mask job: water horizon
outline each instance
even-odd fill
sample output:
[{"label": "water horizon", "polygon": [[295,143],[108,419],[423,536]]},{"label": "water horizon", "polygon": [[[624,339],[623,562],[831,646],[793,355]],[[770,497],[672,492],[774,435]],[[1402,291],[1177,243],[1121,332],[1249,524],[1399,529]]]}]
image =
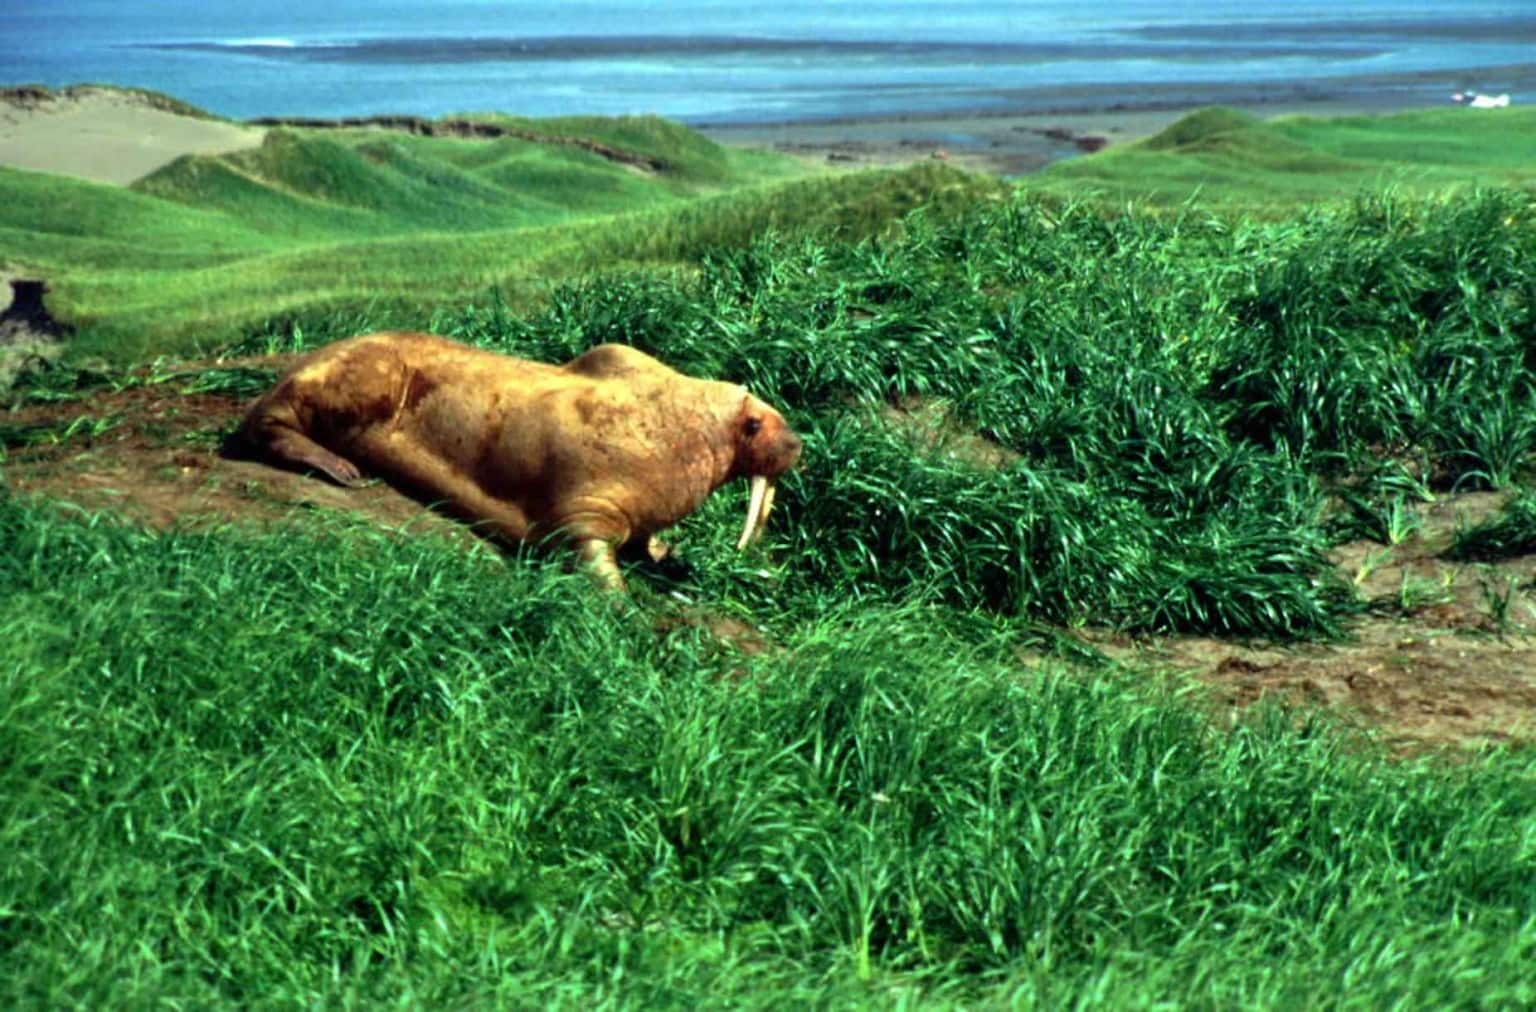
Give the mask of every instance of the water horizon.
[{"label": "water horizon", "polygon": [[1509,91],[1536,83],[1536,13],[1499,0],[1469,0],[1453,9],[1366,0],[1233,13],[1217,0],[1123,0],[1101,4],[1090,16],[1074,3],[782,3],[767,11],[744,4],[604,2],[554,5],[466,0],[441,3],[335,0],[322,11],[293,11],[267,0],[211,11],[187,11],[165,0],[147,0],[128,9],[100,0],[79,0],[65,14],[38,0],[20,0],[0,31],[0,55],[11,84],[108,84],[159,90],[228,118],[424,115],[495,111],[528,116],[653,113],[691,123],[762,123],[1104,107],[1163,102],[1302,100],[1310,94],[1397,105],[1444,100],[1451,90]]}]

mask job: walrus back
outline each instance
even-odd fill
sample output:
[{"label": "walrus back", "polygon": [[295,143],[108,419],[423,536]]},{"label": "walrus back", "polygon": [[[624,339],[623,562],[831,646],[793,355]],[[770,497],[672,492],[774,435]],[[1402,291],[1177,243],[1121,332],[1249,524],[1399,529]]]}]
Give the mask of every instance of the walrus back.
[{"label": "walrus back", "polygon": [[566,373],[597,379],[622,379],[641,374],[648,374],[659,378],[672,377],[683,378],[677,372],[650,355],[628,346],[616,344],[603,344],[592,348],[564,365],[560,370]]}]

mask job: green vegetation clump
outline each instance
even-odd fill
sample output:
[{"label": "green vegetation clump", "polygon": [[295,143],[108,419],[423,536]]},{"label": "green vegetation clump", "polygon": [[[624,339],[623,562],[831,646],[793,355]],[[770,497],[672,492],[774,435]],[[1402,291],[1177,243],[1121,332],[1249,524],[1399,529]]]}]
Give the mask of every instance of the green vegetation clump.
[{"label": "green vegetation clump", "polygon": [[[1536,438],[1536,405],[1525,343],[1536,318],[1536,219],[1530,199],[1507,191],[1433,201],[1375,197],[1275,224],[1194,214],[1101,216],[1090,204],[1058,206],[1031,197],[984,203],[945,221],[911,218],[900,236],[856,242],[771,238],[710,257],[689,277],[630,275],[586,281],[555,291],[542,313],[473,312],[436,319],[434,328],[513,354],[560,361],[605,340],[634,344],[689,372],[737,379],[785,410],[808,441],[804,465],[785,480],[786,521],[771,536],[788,586],[809,594],[940,601],[1057,623],[1099,622],[1139,630],[1282,636],[1334,634],[1356,606],[1325,556],[1337,536],[1332,496],[1382,503],[1413,490],[1509,486],[1525,473]],[[913,431],[911,417],[926,410],[972,442],[969,454]],[[753,590],[707,589],[710,597]]]},{"label": "green vegetation clump", "polygon": [[0,993],[9,1006],[411,1003],[666,1006],[921,1001],[926,1004],[1199,1003],[1302,1006],[1348,995],[1362,1006],[1454,1004],[1470,985],[1490,1004],[1529,1005],[1536,767],[1528,756],[1504,755],[1464,767],[1393,761],[1345,745],[1336,729],[1274,710],[1223,731],[1183,701],[1106,670],[1089,677],[1018,661],[1019,635],[1002,625],[914,604],[827,606],[816,619],[778,626],[769,652],[747,657],[687,623],[658,634],[651,614],[593,596],[582,578],[532,558],[514,566],[443,541],[349,527],[156,533],[8,498],[0,501],[0,848]]}]

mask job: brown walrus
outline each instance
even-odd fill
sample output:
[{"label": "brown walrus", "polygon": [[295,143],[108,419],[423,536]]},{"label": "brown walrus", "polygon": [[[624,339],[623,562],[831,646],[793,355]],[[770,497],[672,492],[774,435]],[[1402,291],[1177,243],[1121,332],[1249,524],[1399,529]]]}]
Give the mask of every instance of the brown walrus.
[{"label": "brown walrus", "polygon": [[752,491],[739,549],[762,532],[772,505],[774,481],[797,461],[803,445],[778,412],[736,384],[690,378],[630,347],[603,344],[560,366],[480,350],[431,334],[385,332],[339,341],[305,356],[246,412],[239,434],[256,453],[279,465],[314,469],[349,487],[361,484],[366,471],[442,503],[507,542],[539,541],[556,535],[570,541],[603,584],[623,587],[614,551],[623,544],[654,542],[653,535],[693,512],[718,486],[735,477],[751,477]]}]

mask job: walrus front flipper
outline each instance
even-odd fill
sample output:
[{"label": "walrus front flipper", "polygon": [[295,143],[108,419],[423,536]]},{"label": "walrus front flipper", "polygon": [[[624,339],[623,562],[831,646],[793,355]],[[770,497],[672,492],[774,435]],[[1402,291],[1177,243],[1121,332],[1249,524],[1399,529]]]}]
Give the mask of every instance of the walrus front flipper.
[{"label": "walrus front flipper", "polygon": [[321,446],[299,431],[286,427],[264,426],[259,438],[255,440],[257,448],[274,462],[298,469],[312,469],[324,473],[339,485],[355,488],[365,485],[366,481],[358,467],[350,461]]},{"label": "walrus front flipper", "polygon": [[531,526],[526,513],[516,504],[487,493],[479,484],[463,475],[429,448],[423,446],[404,433],[373,429],[359,436],[352,448],[385,478],[404,486],[418,498],[442,507],[470,522],[477,533],[510,546],[529,539]]},{"label": "walrus front flipper", "polygon": [[600,586],[612,590],[623,591],[627,588],[618,563],[614,545],[610,542],[594,538],[583,538],[575,541],[575,547],[583,565]]}]

